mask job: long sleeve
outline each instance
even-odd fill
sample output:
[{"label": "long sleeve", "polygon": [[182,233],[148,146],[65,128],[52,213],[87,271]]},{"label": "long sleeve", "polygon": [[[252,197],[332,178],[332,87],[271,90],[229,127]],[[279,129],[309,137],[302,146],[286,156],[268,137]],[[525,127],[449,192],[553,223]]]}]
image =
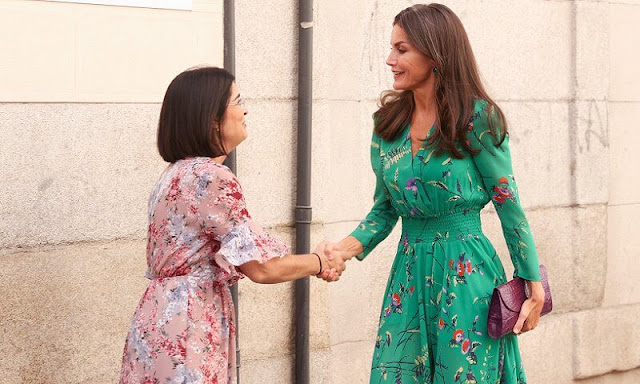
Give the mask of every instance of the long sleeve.
[{"label": "long sleeve", "polygon": [[517,185],[513,174],[511,157],[508,143],[509,139],[508,134],[501,145],[496,145],[495,137],[491,132],[489,126],[486,102],[477,102],[473,119],[469,126],[469,131],[467,137],[473,148],[481,149],[481,153],[472,157],[481,175],[484,186],[499,216],[503,232],[515,270],[514,275],[527,280],[536,281],[540,280],[538,257],[529,224],[519,200]]},{"label": "long sleeve", "polygon": [[380,138],[374,132],[371,144],[371,162],[374,173],[376,177],[376,185],[374,195],[374,204],[370,211],[366,217],[351,234],[363,244],[363,252],[355,257],[361,261],[382,241],[388,236],[394,227],[398,219],[398,215],[396,211],[392,206],[390,200],[390,196],[382,176],[382,172]]}]

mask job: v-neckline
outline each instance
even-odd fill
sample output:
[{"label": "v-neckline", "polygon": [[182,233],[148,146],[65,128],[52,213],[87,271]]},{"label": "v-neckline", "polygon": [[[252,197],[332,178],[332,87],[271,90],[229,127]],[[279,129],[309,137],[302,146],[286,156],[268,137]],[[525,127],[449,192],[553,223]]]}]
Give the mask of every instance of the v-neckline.
[{"label": "v-neckline", "polygon": [[[423,151],[428,138],[431,134],[435,124],[432,125],[429,129],[425,138],[425,139],[422,144],[414,154],[413,151],[411,136],[411,123],[408,123],[407,126],[405,138],[405,142],[407,142],[408,142],[412,163],[416,156],[422,151]],[[406,143],[404,144],[407,145]]]}]

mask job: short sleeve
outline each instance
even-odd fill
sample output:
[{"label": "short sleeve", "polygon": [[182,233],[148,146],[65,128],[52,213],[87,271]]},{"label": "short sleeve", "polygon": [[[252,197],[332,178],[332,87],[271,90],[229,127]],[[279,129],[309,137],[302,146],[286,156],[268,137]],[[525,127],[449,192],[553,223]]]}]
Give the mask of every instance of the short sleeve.
[{"label": "short sleeve", "polygon": [[351,234],[354,237],[363,245],[363,252],[355,257],[359,260],[362,260],[381,242],[390,234],[398,220],[399,215],[395,209],[391,204],[391,198],[382,176],[381,155],[380,139],[374,131],[371,143],[371,163],[373,171],[376,177],[376,184],[374,194],[374,202],[372,208],[365,218]]},{"label": "short sleeve", "polygon": [[273,237],[252,219],[247,209],[241,186],[235,175],[225,166],[215,163],[211,163],[198,173],[196,193],[196,200],[200,203],[193,209],[197,210],[201,228],[209,236],[220,244],[215,256],[216,263],[222,268],[233,274],[242,275],[234,268],[251,261],[265,262],[272,258],[285,256],[290,251],[289,247]]},{"label": "short sleeve", "polygon": [[540,280],[538,257],[530,227],[524,211],[521,205],[515,177],[513,173],[508,134],[500,144],[489,128],[489,118],[495,118],[494,114],[488,115],[488,102],[480,101],[476,103],[473,119],[469,126],[467,137],[472,147],[481,150],[473,159],[481,175],[484,186],[499,216],[503,232],[515,270],[514,275],[527,280],[536,281]]}]

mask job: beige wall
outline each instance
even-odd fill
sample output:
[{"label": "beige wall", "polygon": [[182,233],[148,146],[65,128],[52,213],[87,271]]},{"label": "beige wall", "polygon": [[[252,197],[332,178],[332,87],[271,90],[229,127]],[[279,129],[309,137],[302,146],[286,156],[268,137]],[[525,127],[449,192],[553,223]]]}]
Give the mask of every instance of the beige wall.
[{"label": "beige wall", "polygon": [[3,0],[0,4],[0,133],[0,176],[3,192],[0,197],[0,292],[0,383],[116,383],[122,350],[130,318],[144,288],[145,208],[149,192],[164,164],[155,151],[155,127],[161,101],[169,81],[184,68],[204,63],[222,65],[222,0],[195,0],[192,11],[160,10],[35,1]]},{"label": "beige wall", "polygon": [[7,102],[93,102],[138,103],[161,102],[168,82],[184,68],[203,63],[222,64],[222,0],[194,0],[193,11],[162,10],[81,4],[70,4],[36,0],[3,0],[0,4],[0,33],[3,50],[3,58],[0,63],[0,100]]},{"label": "beige wall", "polygon": [[[0,382],[19,383],[115,382],[129,319],[144,288],[144,211],[149,190],[163,166],[154,149],[155,124],[163,91],[173,75],[187,67],[204,62],[222,64],[221,0],[195,1],[192,12],[9,0],[0,3],[0,36],[7,53],[0,56],[0,172],[4,188],[0,198],[0,335]],[[628,384],[640,380],[639,334],[635,323],[640,315],[637,262],[640,246],[634,226],[640,213],[638,131],[635,117],[639,115],[640,1],[451,1],[445,1],[464,21],[487,85],[506,113],[511,126],[515,170],[542,261],[548,266],[555,300],[554,313],[544,319],[539,329],[520,338],[530,383]],[[373,183],[368,158],[371,118],[379,93],[391,85],[385,61],[393,16],[412,2],[364,0],[315,2],[313,177],[314,240],[342,238],[365,215],[370,205]],[[267,0],[260,3],[237,1],[237,78],[249,108],[249,138],[238,151],[238,172],[253,216],[283,239],[291,242],[295,183],[295,147],[297,10],[295,1]],[[380,303],[398,236],[398,229],[365,262],[351,264],[341,281],[331,286],[312,280],[311,383],[367,383]],[[293,285],[261,286],[244,280],[240,284],[241,379],[245,383],[293,383]],[[483,216],[486,231],[510,266],[496,216],[490,208]]]}]

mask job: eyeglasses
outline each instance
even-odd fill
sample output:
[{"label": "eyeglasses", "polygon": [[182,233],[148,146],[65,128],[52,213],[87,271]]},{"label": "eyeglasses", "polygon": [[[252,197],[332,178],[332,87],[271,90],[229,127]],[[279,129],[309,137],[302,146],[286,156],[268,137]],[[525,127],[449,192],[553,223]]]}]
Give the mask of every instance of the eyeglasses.
[{"label": "eyeglasses", "polygon": [[240,98],[234,103],[230,103],[229,106],[238,106],[243,107],[245,106],[245,102],[244,99]]}]

